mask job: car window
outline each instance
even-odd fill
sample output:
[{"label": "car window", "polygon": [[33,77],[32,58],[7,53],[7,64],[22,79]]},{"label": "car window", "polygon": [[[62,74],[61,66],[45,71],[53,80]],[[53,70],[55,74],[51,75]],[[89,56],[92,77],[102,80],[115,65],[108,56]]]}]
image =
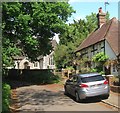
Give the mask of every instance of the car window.
[{"label": "car window", "polygon": [[68,82],[72,82],[73,81],[73,77],[71,75],[67,81]]},{"label": "car window", "polygon": [[74,76],[73,79],[74,82],[77,82],[78,78],[77,76]]},{"label": "car window", "polygon": [[96,75],[96,76],[85,77],[81,78],[81,81],[84,83],[91,82],[104,80],[104,77],[100,75]]},{"label": "car window", "polygon": [[81,83],[82,82],[80,77],[78,77],[78,83]]}]

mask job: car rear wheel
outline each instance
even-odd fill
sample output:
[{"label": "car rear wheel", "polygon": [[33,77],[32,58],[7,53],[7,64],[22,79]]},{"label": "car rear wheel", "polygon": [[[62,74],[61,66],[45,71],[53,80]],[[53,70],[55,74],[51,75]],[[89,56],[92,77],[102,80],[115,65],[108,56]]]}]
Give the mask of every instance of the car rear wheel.
[{"label": "car rear wheel", "polygon": [[106,95],[102,96],[103,101],[104,99],[108,99],[109,97],[109,95]]},{"label": "car rear wheel", "polygon": [[64,94],[67,95],[68,95],[68,92],[65,86],[64,91],[65,89]]},{"label": "car rear wheel", "polygon": [[77,91],[75,94],[76,102],[80,102],[81,100],[79,97],[79,95]]}]

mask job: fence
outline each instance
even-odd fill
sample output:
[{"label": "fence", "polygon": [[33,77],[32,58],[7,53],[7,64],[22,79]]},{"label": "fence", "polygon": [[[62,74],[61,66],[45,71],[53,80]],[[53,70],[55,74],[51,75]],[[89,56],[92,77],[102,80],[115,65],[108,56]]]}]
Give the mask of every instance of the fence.
[{"label": "fence", "polygon": [[76,74],[77,72],[78,71],[67,69],[57,69],[53,71],[55,72],[53,73],[58,74],[63,76],[61,77],[67,77],[68,78],[72,75]]}]

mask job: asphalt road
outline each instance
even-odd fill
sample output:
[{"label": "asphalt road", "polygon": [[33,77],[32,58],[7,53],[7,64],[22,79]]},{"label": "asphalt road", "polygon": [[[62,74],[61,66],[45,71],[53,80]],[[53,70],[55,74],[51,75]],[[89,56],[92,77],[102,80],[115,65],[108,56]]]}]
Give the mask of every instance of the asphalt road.
[{"label": "asphalt road", "polygon": [[22,87],[15,89],[17,90],[17,94],[18,100],[19,100],[17,104],[19,105],[19,113],[23,113],[25,111],[58,111],[116,111],[118,110],[112,107],[108,106],[101,102],[101,100],[97,98],[91,98],[81,103],[76,103],[73,97],[64,95],[64,90],[62,86],[48,85],[31,85],[29,86]]}]

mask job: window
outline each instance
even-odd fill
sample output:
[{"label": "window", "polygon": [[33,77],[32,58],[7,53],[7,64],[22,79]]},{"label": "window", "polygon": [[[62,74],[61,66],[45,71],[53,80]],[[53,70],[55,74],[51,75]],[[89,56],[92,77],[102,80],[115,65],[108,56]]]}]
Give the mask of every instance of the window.
[{"label": "window", "polygon": [[93,51],[92,52],[92,56],[94,56],[95,55]]},{"label": "window", "polygon": [[54,65],[53,55],[49,57],[49,65]]},{"label": "window", "polygon": [[95,48],[95,52],[98,48],[98,45],[96,43]]},{"label": "window", "polygon": [[51,57],[51,66],[53,62],[53,60],[52,55]]},{"label": "window", "polygon": [[54,65],[53,55],[52,58],[52,65]]},{"label": "window", "polygon": [[51,58],[49,58],[49,65],[51,65]]},{"label": "window", "polygon": [[113,65],[113,72],[116,72],[116,67],[117,66]]},{"label": "window", "polygon": [[89,82],[98,81],[104,80],[104,77],[100,75],[96,75],[98,76],[93,76],[81,78],[82,82],[85,83]]},{"label": "window", "polygon": [[78,78],[77,76],[74,76],[73,79],[74,82],[77,82]]},{"label": "window", "polygon": [[34,67],[38,67],[38,62],[34,62]]},{"label": "window", "polygon": [[100,45],[100,52],[104,52],[104,42],[101,42]]}]

